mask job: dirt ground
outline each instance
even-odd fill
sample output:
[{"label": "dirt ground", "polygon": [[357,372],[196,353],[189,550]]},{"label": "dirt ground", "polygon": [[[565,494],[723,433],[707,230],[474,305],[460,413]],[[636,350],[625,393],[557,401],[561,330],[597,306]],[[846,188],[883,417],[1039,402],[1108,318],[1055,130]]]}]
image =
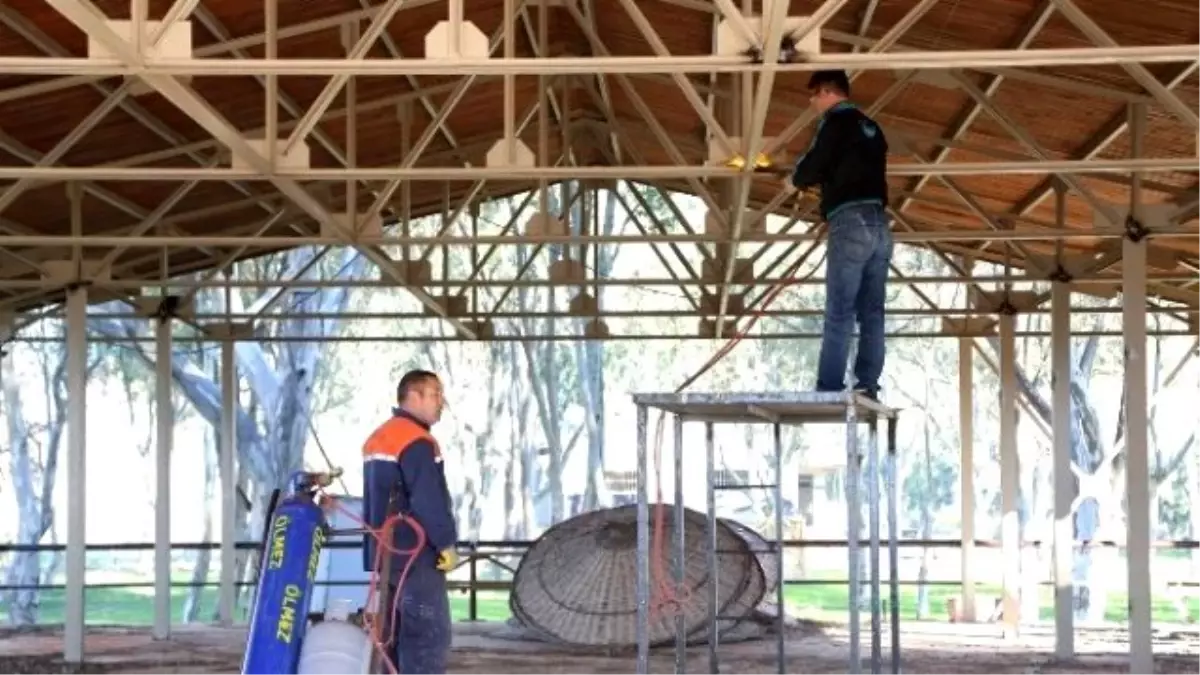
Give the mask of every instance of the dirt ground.
[{"label": "dirt ground", "polygon": [[[87,660],[82,668],[67,668],[61,660],[61,633],[53,628],[0,632],[0,673],[109,672],[138,673],[186,672],[197,673],[239,673],[245,630],[181,626],[169,641],[153,642],[147,630],[89,627],[86,646]],[[902,669],[911,673],[1127,673],[1127,637],[1122,630],[1078,629],[1077,643],[1079,657],[1068,662],[1055,662],[1052,655],[1053,637],[1051,628],[1030,628],[1017,640],[1005,641],[993,625],[911,623],[903,627]],[[460,673],[633,673],[633,655],[587,653],[506,637],[500,624],[458,624],[450,671]],[[787,645],[787,672],[822,673],[846,672],[847,650],[845,628],[835,625],[807,625],[790,633]],[[1155,637],[1156,673],[1200,673],[1200,636],[1195,628],[1157,631]],[[723,645],[719,653],[723,673],[777,673],[774,639]],[[674,671],[673,648],[654,652],[651,672],[669,673]],[[687,672],[707,672],[707,647],[689,648]],[[870,636],[864,636],[864,657],[869,656]],[[887,647],[885,630],[884,654],[886,670]]]}]

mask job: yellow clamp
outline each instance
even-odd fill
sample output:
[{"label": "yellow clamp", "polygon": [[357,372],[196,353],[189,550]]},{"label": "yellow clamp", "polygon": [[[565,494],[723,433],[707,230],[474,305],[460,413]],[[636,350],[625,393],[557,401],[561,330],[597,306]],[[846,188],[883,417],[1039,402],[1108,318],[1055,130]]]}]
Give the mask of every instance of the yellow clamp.
[{"label": "yellow clamp", "polygon": [[[771,157],[765,153],[760,153],[755,157],[754,169],[768,169],[773,168],[775,164]],[[732,157],[726,162],[726,166],[734,169],[741,170],[746,167],[746,160],[744,156],[739,154]]]}]

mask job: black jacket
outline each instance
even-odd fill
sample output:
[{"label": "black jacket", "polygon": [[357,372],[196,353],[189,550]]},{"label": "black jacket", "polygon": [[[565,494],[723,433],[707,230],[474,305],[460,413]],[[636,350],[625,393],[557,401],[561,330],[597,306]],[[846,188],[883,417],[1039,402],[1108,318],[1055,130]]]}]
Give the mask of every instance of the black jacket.
[{"label": "black jacket", "polygon": [[809,149],[797,162],[792,178],[793,185],[802,190],[818,184],[821,189],[820,210],[826,221],[841,207],[862,203],[886,204],[888,197],[886,177],[888,146],[884,133],[877,123],[851,102],[842,102],[832,107],[823,114]]}]

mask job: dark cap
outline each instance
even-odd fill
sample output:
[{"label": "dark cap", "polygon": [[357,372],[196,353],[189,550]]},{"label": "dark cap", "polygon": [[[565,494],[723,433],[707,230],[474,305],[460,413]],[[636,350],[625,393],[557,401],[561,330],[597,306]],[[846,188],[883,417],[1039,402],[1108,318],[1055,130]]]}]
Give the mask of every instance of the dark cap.
[{"label": "dark cap", "polygon": [[849,97],[850,91],[850,83],[847,73],[843,70],[821,70],[813,72],[808,82],[807,88],[809,92],[814,92],[823,87],[827,87],[835,89],[844,95]]}]

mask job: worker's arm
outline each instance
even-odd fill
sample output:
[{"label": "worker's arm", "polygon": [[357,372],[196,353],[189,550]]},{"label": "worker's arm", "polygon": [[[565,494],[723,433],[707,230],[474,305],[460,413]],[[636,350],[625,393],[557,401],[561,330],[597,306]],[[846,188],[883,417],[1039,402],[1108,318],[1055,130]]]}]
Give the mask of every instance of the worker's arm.
[{"label": "worker's arm", "polygon": [[[363,519],[365,524],[373,530],[379,531],[389,516],[388,509],[393,491],[401,480],[399,464],[393,457],[382,456],[364,457],[363,474]],[[374,535],[367,532],[364,536],[364,569],[370,571],[375,569],[376,543]]]},{"label": "worker's arm", "polygon": [[803,190],[820,184],[824,178],[834,156],[848,115],[835,113],[828,116],[817,132],[808,150],[798,160],[792,175],[792,184],[797,188]]},{"label": "worker's arm", "polygon": [[427,543],[437,551],[453,549],[457,541],[456,525],[453,519],[453,509],[449,500],[441,467],[437,464],[435,449],[432,443],[424,439],[415,441],[407,447],[401,455],[399,464],[412,513],[425,531]]}]

